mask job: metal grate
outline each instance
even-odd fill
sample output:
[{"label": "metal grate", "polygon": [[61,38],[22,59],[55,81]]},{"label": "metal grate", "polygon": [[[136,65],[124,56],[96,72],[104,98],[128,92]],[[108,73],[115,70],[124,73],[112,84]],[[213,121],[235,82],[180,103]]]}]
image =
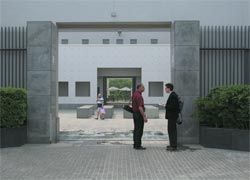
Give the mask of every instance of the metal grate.
[{"label": "metal grate", "polygon": [[27,71],[27,41],[26,28],[24,27],[1,27],[0,34],[0,68],[1,71],[0,76],[0,87],[9,87],[7,86],[26,88],[27,84],[26,85]]},{"label": "metal grate", "polygon": [[207,26],[201,27],[200,36],[200,84],[201,96],[206,96],[212,88],[219,86],[235,84],[245,84],[249,83],[249,63],[250,59],[249,55],[250,45],[250,26]]}]

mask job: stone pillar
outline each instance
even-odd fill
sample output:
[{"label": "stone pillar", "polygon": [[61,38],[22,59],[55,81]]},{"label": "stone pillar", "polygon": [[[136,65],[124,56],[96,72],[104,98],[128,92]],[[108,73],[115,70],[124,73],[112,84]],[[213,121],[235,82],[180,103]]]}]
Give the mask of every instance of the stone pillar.
[{"label": "stone pillar", "polygon": [[58,89],[57,83],[58,81],[58,35],[57,28],[52,22],[46,21],[31,21],[27,23],[27,71],[28,111],[28,143],[49,143],[56,142],[57,138],[57,133],[59,128],[58,117],[58,105],[57,107]]},{"label": "stone pillar", "polygon": [[175,21],[172,26],[171,31],[171,48],[172,54],[171,59],[172,83],[173,81],[175,91],[179,94],[184,101],[183,116],[183,124],[178,127],[178,143],[199,143],[199,122],[194,118],[192,116],[195,107],[194,104],[195,99],[200,96],[200,80],[199,51],[199,39],[200,35],[199,31],[200,27],[199,25],[199,21]]}]

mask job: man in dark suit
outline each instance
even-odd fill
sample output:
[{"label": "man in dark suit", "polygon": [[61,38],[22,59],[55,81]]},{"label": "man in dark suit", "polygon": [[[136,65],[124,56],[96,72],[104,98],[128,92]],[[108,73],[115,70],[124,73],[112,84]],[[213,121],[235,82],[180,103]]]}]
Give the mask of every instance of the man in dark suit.
[{"label": "man in dark suit", "polygon": [[174,87],[173,84],[169,83],[165,84],[165,92],[169,94],[169,97],[166,103],[165,108],[166,112],[165,117],[165,119],[168,119],[168,132],[170,144],[171,145],[167,146],[167,150],[172,151],[176,151],[177,149],[177,129],[176,124],[178,117],[179,110],[178,95],[173,91]]}]

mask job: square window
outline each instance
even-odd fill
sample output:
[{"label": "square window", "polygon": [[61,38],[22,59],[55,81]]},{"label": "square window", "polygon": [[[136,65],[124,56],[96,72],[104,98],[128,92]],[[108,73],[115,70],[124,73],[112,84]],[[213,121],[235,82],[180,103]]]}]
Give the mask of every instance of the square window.
[{"label": "square window", "polygon": [[62,39],[61,42],[61,44],[68,44],[68,39]]},{"label": "square window", "polygon": [[158,44],[158,39],[151,39],[151,44]]},{"label": "square window", "polygon": [[162,97],[163,95],[163,82],[149,82],[149,97]]},{"label": "square window", "polygon": [[108,39],[103,39],[103,44],[110,44],[110,40]]},{"label": "square window", "polygon": [[64,96],[68,96],[68,82],[59,82],[59,88],[58,86],[59,94],[58,92],[59,96],[63,97]]},{"label": "square window", "polygon": [[116,44],[123,44],[123,39],[116,39]]},{"label": "square window", "polygon": [[89,44],[89,39],[82,39],[82,44]]},{"label": "square window", "polygon": [[90,95],[90,82],[75,82],[75,90],[76,96],[87,97],[91,96]]},{"label": "square window", "polygon": [[130,39],[130,44],[137,44],[137,39]]}]

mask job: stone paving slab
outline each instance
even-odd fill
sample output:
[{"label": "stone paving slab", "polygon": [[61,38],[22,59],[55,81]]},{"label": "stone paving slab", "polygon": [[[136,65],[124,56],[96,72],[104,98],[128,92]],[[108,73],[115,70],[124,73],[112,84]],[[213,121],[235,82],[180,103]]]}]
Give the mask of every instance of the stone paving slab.
[{"label": "stone paving slab", "polygon": [[[76,110],[61,110],[59,111],[60,123],[60,131],[78,131],[80,130],[85,132],[83,133],[87,133],[94,134],[92,133],[113,132],[128,132],[134,128],[133,120],[131,119],[124,119],[123,117],[123,113],[122,109],[114,109],[114,114],[112,118],[110,119],[106,118],[105,120],[95,120],[96,115],[94,115],[87,119],[81,120],[83,119],[78,119],[76,116]],[[167,121],[165,118],[165,111],[161,110],[159,119],[150,119],[149,118],[148,123],[146,123],[144,127],[144,131],[159,131],[165,134],[167,134]]]},{"label": "stone paving slab", "polygon": [[0,174],[1,180],[56,180],[98,180],[102,179],[111,180],[128,180],[133,179],[137,180],[141,179],[164,180],[170,179],[177,180],[195,179],[200,180],[220,179],[239,180],[249,180],[250,174],[250,156],[249,152],[213,149],[204,148],[197,145],[186,145],[180,148],[178,152],[167,152],[165,149],[165,142],[161,141],[145,141],[144,144],[148,149],[144,151],[140,151],[132,149],[131,141],[122,142],[114,141],[86,141],[78,142],[61,142],[56,144],[46,145],[25,145],[21,147],[1,149],[0,158],[1,167],[0,168]]},{"label": "stone paving slab", "polygon": [[[76,141],[81,140],[79,141],[86,140],[128,140],[132,140],[133,138],[133,130],[132,130],[125,132],[119,132],[115,131],[111,132],[97,132],[92,133],[86,132],[82,130],[78,130],[80,131],[62,131],[59,133],[59,137],[60,141]],[[160,131],[144,131],[143,134],[142,140],[162,140],[167,141],[169,140],[168,135],[163,133]]]}]

